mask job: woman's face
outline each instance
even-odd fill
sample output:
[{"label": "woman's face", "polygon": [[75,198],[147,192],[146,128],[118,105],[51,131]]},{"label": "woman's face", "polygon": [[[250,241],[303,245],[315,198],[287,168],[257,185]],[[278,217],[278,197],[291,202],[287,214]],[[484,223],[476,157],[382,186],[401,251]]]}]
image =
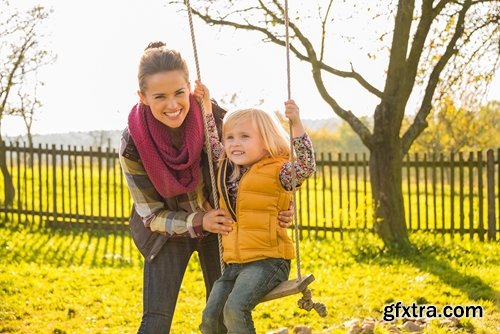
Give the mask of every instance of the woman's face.
[{"label": "woman's face", "polygon": [[177,128],[181,126],[189,111],[190,107],[190,99],[189,101],[190,87],[183,72],[178,70],[157,73],[150,76],[146,79],[146,90],[143,95],[140,91],[138,93],[142,103],[149,106],[155,118],[162,123],[171,128]]}]

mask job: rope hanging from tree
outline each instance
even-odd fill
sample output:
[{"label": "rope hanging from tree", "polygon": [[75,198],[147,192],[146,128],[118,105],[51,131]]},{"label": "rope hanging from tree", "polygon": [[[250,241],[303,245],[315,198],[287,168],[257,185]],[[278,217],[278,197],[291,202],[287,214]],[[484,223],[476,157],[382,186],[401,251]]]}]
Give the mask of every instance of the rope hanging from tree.
[{"label": "rope hanging from tree", "polygon": [[[294,222],[295,217],[297,217],[296,204],[296,173],[295,168],[291,168],[291,172],[293,200],[294,215],[293,216],[292,221],[294,228],[295,242],[296,254],[297,276],[299,280],[302,278],[301,271],[301,261],[300,256],[299,237],[298,222]],[[288,3],[289,1],[285,0],[284,14],[285,28],[285,37],[286,55],[287,89],[287,95],[289,101],[291,98],[291,75],[290,54],[289,31]],[[290,144],[290,161],[294,161],[294,151],[292,133],[292,124],[293,123],[289,122]]]},{"label": "rope hanging from tree", "polygon": [[[298,301],[299,308],[309,311],[313,309],[323,318],[327,315],[326,305],[312,301],[312,293],[307,287],[314,279],[312,273],[302,277],[301,270],[301,266],[298,223],[293,221],[297,218],[296,203],[296,189],[295,185],[296,175],[296,170],[292,168],[292,175],[293,209],[294,213],[292,218],[292,222],[294,227],[295,247],[297,270],[297,279],[283,282],[264,297],[261,302],[283,297],[293,294],[301,292],[302,296]],[[284,0],[284,11],[286,56],[287,88],[287,95],[289,101],[291,98],[291,77],[289,31],[288,1]],[[185,4],[187,8],[192,43],[197,74],[197,78],[201,81],[201,77],[193,23],[192,16],[192,9],[189,0],[185,0]],[[209,163],[209,168],[213,195],[216,210],[219,207],[215,174],[212,163]],[[209,161],[212,161],[212,157],[209,140],[208,125],[204,116],[205,143]],[[221,234],[218,235],[221,271],[223,274],[225,266],[223,259]],[[289,125],[290,137],[290,161],[294,161],[294,153],[292,133],[292,125],[290,121]],[[200,106],[205,117],[205,111],[202,103]]]},{"label": "rope hanging from tree", "polygon": [[[211,180],[212,192],[213,200],[215,209],[219,209],[219,203],[217,191],[216,181],[215,174],[212,161],[213,161],[209,138],[208,126],[206,120],[206,112],[204,109],[203,103],[200,103],[201,111],[202,109],[204,128],[206,153],[208,157],[209,172]],[[201,75],[199,62],[198,57],[192,17],[192,12],[190,2],[189,0],[185,0],[185,3],[188,10],[188,14],[189,24],[190,30],[195,62],[197,75],[197,79],[201,82]],[[218,233],[218,242],[220,262],[221,273],[224,273],[225,265],[223,260],[221,235]]]}]

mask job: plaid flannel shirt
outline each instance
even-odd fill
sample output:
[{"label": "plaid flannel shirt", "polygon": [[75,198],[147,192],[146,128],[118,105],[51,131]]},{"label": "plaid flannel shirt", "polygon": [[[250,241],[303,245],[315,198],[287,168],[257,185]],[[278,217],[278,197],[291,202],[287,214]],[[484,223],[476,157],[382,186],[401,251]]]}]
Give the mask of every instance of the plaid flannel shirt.
[{"label": "plaid flannel shirt", "polygon": [[141,218],[145,226],[154,232],[158,232],[168,236],[188,236],[194,238],[199,238],[204,236],[202,225],[203,216],[209,204],[204,195],[204,183],[200,174],[201,181],[194,191],[170,198],[164,198],[157,192],[148,176],[136,150],[132,140],[127,131],[125,131],[121,138],[119,159],[131,195],[134,202],[135,209]]}]

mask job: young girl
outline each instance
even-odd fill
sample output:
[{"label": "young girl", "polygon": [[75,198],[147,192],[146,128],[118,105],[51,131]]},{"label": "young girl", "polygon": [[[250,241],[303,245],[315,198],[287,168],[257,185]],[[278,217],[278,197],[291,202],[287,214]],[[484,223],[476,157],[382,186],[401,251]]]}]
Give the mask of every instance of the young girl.
[{"label": "young girl", "polygon": [[[230,213],[234,221],[231,232],[223,234],[222,239],[224,260],[227,265],[222,276],[215,283],[204,310],[200,329],[203,334],[216,334],[224,332],[233,333],[256,333],[251,312],[262,298],[280,283],[288,279],[290,268],[290,260],[294,258],[294,246],[286,230],[278,225],[277,216],[278,212],[289,207],[292,196],[292,169],[295,169],[295,186],[299,185],[315,171],[314,155],[311,141],[304,129],[299,114],[299,109],[292,99],[285,103],[285,115],[292,124],[293,147],[297,154],[297,161],[290,162],[290,148],[288,136],[281,125],[265,112],[257,109],[247,109],[234,112],[225,117],[223,125],[223,146],[218,142],[213,119],[209,110],[207,118],[210,130],[212,151],[215,159],[222,155],[217,179],[221,207]],[[220,328],[219,316],[223,314],[225,328]],[[205,95],[209,95],[205,87],[199,84],[198,89],[205,89]],[[204,95],[198,92],[198,96]]]}]

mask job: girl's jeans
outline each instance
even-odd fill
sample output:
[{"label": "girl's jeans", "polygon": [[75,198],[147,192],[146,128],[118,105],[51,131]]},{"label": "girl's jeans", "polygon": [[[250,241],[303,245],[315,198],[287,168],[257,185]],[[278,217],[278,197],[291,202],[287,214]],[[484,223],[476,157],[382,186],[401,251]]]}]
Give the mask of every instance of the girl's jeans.
[{"label": "girl's jeans", "polygon": [[144,262],[143,295],[143,315],[138,334],[162,334],[169,333],[180,288],[185,271],[192,254],[197,250],[203,274],[207,297],[210,292],[215,281],[220,277],[221,271],[219,259],[218,239],[216,234],[211,234],[200,240],[183,237],[169,239],[162,248],[160,252],[152,262]]},{"label": "girl's jeans", "polygon": [[[224,333],[227,327],[227,333],[255,333],[255,328],[251,313],[255,307],[263,297],[280,283],[288,279],[290,268],[290,260],[269,258],[248,263],[240,264],[231,264],[227,265],[221,278],[216,281],[203,312],[200,329],[203,334],[217,334]],[[223,314],[225,328],[221,327],[220,318],[221,314]]]}]

